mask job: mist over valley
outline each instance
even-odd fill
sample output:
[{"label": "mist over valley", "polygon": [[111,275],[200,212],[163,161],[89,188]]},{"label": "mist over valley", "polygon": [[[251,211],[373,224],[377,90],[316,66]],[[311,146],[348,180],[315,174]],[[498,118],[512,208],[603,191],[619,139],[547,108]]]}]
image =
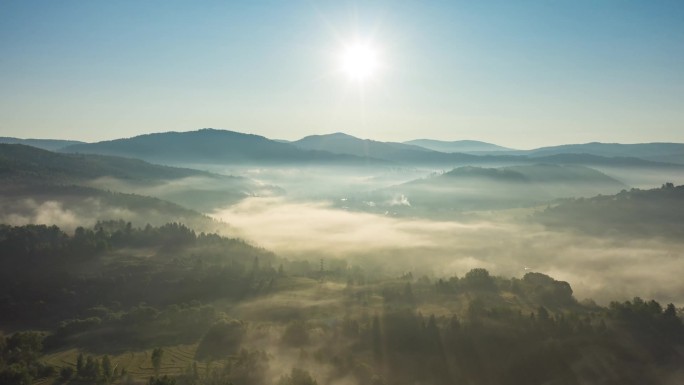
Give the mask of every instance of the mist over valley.
[{"label": "mist over valley", "polygon": [[[434,333],[447,320],[461,319],[472,327],[503,310],[536,316],[550,311],[555,324],[565,317],[607,313],[586,325],[621,324],[614,319],[619,303],[635,306],[631,298],[651,298],[679,310],[684,302],[684,285],[678,278],[684,267],[681,227],[684,165],[637,158],[565,153],[547,156],[448,153],[410,145],[363,140],[340,134],[305,139],[291,144],[222,130],[203,130],[181,134],[165,133],[111,142],[72,145],[52,151],[21,144],[0,144],[2,246],[5,277],[4,328],[57,328],[43,338],[48,363],[69,363],[84,351],[122,364],[126,350],[165,349],[197,360],[186,369],[154,369],[153,375],[185,373],[175,380],[204,378],[192,366],[223,362],[221,377],[251,383],[326,379],[360,384],[378,377],[399,378],[379,366],[365,373],[301,353],[308,350],[321,357],[329,354],[323,341],[345,324],[329,323],[342,315],[360,333],[380,327],[379,339],[392,338],[394,322],[416,322]],[[498,368],[490,379],[460,368],[458,374],[429,374],[433,381],[451,381],[454,376],[498,383],[509,369]],[[106,378],[134,381],[149,370],[92,375],[76,367],[75,378]],[[387,340],[387,369],[402,362],[405,349],[424,337],[403,347]],[[170,306],[201,314],[191,332]],[[230,369],[242,360],[265,367],[261,374]],[[60,293],[35,305],[55,285],[65,287],[76,302]],[[425,376],[420,358],[404,376]],[[452,369],[464,363],[449,353],[444,356]],[[99,287],[96,297],[81,291],[92,285]],[[152,331],[163,321],[167,337]],[[666,178],[667,183],[653,184],[653,174]],[[135,325],[135,330],[121,335],[126,324]],[[27,289],[37,278],[46,284]],[[457,332],[444,326],[441,336]],[[119,277],[108,283],[97,276]],[[679,375],[662,368],[665,377]],[[298,359],[288,358],[299,348]],[[29,313],[39,317],[28,322]]]},{"label": "mist over valley", "polygon": [[684,2],[569,1],[479,2],[353,1],[169,1],[61,2],[37,0],[0,3],[0,385],[684,385],[684,71]]}]

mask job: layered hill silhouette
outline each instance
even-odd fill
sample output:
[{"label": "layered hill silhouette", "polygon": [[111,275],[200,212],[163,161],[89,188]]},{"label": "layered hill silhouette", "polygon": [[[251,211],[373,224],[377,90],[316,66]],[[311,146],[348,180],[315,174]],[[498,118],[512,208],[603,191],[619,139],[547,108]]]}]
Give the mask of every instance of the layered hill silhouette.
[{"label": "layered hill silhouette", "polygon": [[184,168],[180,168],[157,165],[136,159],[88,154],[67,154],[57,153],[22,144],[0,144],[0,176],[9,177],[40,178],[44,180],[57,180],[62,182],[107,177],[140,181],[149,181],[184,178],[195,176],[216,176],[206,172]]},{"label": "layered hill silhouette", "polygon": [[425,153],[430,151],[422,147],[407,144],[392,142],[383,142],[367,139],[362,139],[343,133],[339,132],[326,135],[311,135],[291,143],[301,148],[309,150],[325,151],[338,154],[342,154],[353,155],[361,157],[372,157],[382,159],[400,159],[411,156],[409,152],[414,152]]},{"label": "layered hill silhouette", "polygon": [[397,187],[408,188],[416,193],[422,190],[426,193],[452,193],[456,195],[467,190],[482,191],[487,193],[514,197],[524,200],[541,200],[561,197],[584,196],[591,196],[603,193],[612,193],[628,186],[619,181],[596,170],[584,166],[545,164],[536,164],[494,168],[488,168],[468,166],[457,168],[445,173],[409,182]]},{"label": "layered hill silhouette", "polygon": [[571,144],[542,147],[530,150],[518,150],[504,147],[489,143],[469,140],[451,141],[442,141],[427,139],[411,140],[403,143],[419,146],[428,149],[444,152],[457,152],[478,155],[523,155],[531,157],[545,157],[570,154],[583,155],[589,155],[613,158],[637,158],[657,162],[684,164],[684,144],[676,143],[648,143],[628,144],[595,142],[580,144]]},{"label": "layered hill silhouette", "polygon": [[47,185],[75,185],[91,188],[159,197],[198,210],[207,211],[219,206],[231,204],[249,196],[264,194],[273,195],[282,193],[281,189],[256,182],[248,178],[220,175],[198,170],[158,165],[135,159],[101,155],[57,153],[19,144],[0,144],[0,181],[4,181],[5,187],[0,193],[7,192],[9,188],[23,188],[26,193],[33,194]]},{"label": "layered hill silhouette", "polygon": [[564,197],[590,197],[599,194],[612,194],[628,186],[613,178],[589,167],[572,165],[534,164],[495,168],[469,166],[459,167],[444,173],[436,173],[424,178],[415,180],[378,190],[344,203],[358,209],[395,212],[400,215],[435,216],[449,216],[455,213],[477,210],[503,209],[536,206]]},{"label": "layered hill silhouette", "polygon": [[98,221],[114,218],[132,222],[140,226],[147,224],[158,225],[171,222],[185,223],[203,231],[215,231],[222,225],[198,212],[169,201],[153,197],[127,193],[109,191],[85,186],[51,184],[34,181],[29,183],[6,185],[0,186],[0,222],[18,225],[37,223],[54,223],[73,229],[76,225],[93,224]]},{"label": "layered hill silhouette", "polygon": [[[183,180],[189,178],[212,178],[212,174],[200,171],[155,165],[140,160],[98,155],[62,154],[20,144],[0,144],[0,218],[3,222],[15,224],[53,222],[69,226],[78,218],[85,223],[116,217],[120,217],[143,224],[148,223],[161,224],[171,221],[179,221],[196,224],[202,228],[213,228],[214,222],[198,212],[158,198],[131,193],[135,187],[155,185],[173,180]],[[97,188],[96,180],[119,181],[129,187],[127,191]]]},{"label": "layered hill silhouette", "polygon": [[536,153],[509,149],[488,143],[475,141],[466,141],[444,142],[425,139],[401,143],[391,142],[383,142],[359,138],[342,133],[308,136],[290,143],[303,149],[321,151],[361,157],[379,159],[399,164],[445,166],[474,165],[535,164],[539,163],[558,164],[569,164],[591,166],[599,166],[665,168],[680,167],[671,164],[629,156],[628,153],[619,156],[611,154],[607,156],[582,152],[571,152],[575,147],[569,147],[568,152],[554,151]]},{"label": "layered hill silhouette", "polygon": [[69,146],[62,149],[63,152],[74,153],[91,153],[129,157],[155,162],[168,163],[194,163],[227,164],[259,163],[266,164],[303,163],[349,163],[353,164],[365,162],[360,158],[318,151],[307,151],[291,144],[271,140],[261,136],[224,130],[202,129],[197,131],[187,132],[170,132],[142,135],[130,138]]},{"label": "layered hill silhouette", "polygon": [[42,139],[23,139],[11,137],[0,137],[0,143],[11,144],[22,144],[43,149],[53,151],[72,145],[81,144],[85,143],[85,142],[73,140]]},{"label": "layered hill silhouette", "polygon": [[197,131],[157,133],[94,143],[76,143],[61,147],[64,141],[34,140],[37,146],[46,143],[64,153],[98,154],[133,158],[170,165],[284,165],[336,165],[347,166],[370,165],[382,166],[390,165],[450,168],[467,165],[492,166],[545,163],[552,164],[569,164],[593,166],[659,168],[681,168],[684,164],[684,144],[670,143],[652,143],[628,145],[595,143],[547,147],[531,150],[514,150],[488,143],[475,141],[456,141],[450,142],[421,139],[404,143],[378,141],[358,138],[342,133],[309,136],[293,142],[269,139],[262,136],[217,129],[202,129]]},{"label": "layered hill silhouette", "polygon": [[444,141],[428,139],[418,139],[414,140],[403,142],[403,143],[422,147],[431,150],[449,153],[465,153],[478,155],[481,154],[507,152],[515,152],[516,150],[481,141],[470,140]]},{"label": "layered hill silhouette", "polygon": [[645,190],[637,189],[625,190],[613,195],[598,196],[586,199],[574,198],[563,200],[534,216],[540,222],[552,228],[574,229],[579,232],[600,236],[649,237],[661,237],[677,239],[681,240],[684,235],[684,228],[681,224],[684,213],[684,186],[676,186],[671,183],[666,183],[660,188]]},{"label": "layered hill silhouette", "polygon": [[650,143],[630,144],[604,143],[594,142],[583,144],[574,144],[546,147],[520,152],[524,154],[537,157],[564,154],[583,154],[606,157],[626,157],[637,158],[659,162],[676,163],[684,163],[684,144],[676,143]]}]

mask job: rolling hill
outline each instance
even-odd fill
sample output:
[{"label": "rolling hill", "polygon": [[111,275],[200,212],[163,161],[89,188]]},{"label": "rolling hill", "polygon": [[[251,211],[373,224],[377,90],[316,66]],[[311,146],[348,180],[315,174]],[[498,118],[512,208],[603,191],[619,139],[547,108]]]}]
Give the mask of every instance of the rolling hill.
[{"label": "rolling hill", "polygon": [[495,168],[469,166],[459,167],[444,173],[435,173],[427,177],[392,186],[347,199],[343,203],[348,207],[364,211],[387,212],[410,216],[424,216],[432,218],[447,218],[459,213],[470,211],[493,210],[536,206],[564,197],[593,196],[599,194],[612,194],[628,186],[619,181],[591,168],[572,165],[535,164]]},{"label": "rolling hill", "polygon": [[141,160],[110,156],[75,154],[61,154],[21,144],[0,144],[0,177],[34,177],[50,180],[73,181],[106,177],[110,177],[127,180],[148,181],[184,178],[194,176],[212,176],[212,174],[196,170],[156,165]]},{"label": "rolling hill", "polygon": [[383,142],[366,139],[362,139],[342,133],[308,136],[292,143],[300,148],[342,154],[379,159],[394,163],[406,165],[444,166],[451,167],[458,165],[473,164],[514,163],[527,162],[526,157],[505,156],[501,157],[491,156],[480,156],[464,153],[447,153],[426,148],[417,145],[392,142]]},{"label": "rolling hill", "polygon": [[34,224],[55,224],[69,230],[81,225],[93,225],[99,221],[115,219],[131,222],[138,226],[143,226],[147,224],[160,225],[171,222],[183,223],[199,231],[216,231],[226,226],[198,212],[159,198],[127,193],[115,192],[84,186],[48,184],[35,182],[0,186],[0,223],[17,225]]},{"label": "rolling hill", "polygon": [[591,142],[584,144],[572,144],[539,148],[527,151],[523,151],[520,153],[535,157],[565,154],[583,154],[606,157],[625,157],[638,158],[657,162],[678,163],[684,163],[684,144],[676,143],[650,143],[628,144]]},{"label": "rolling hill", "polygon": [[613,178],[588,167],[569,165],[543,164],[534,164],[495,168],[488,168],[467,166],[457,168],[443,174],[412,181],[396,187],[401,188],[408,188],[414,196],[422,193],[429,194],[435,192],[451,194],[455,196],[471,191],[475,194],[496,195],[504,199],[513,199],[520,201],[536,202],[563,197],[593,196],[604,193],[613,193],[628,186]]},{"label": "rolling hill", "polygon": [[7,186],[18,185],[30,185],[32,191],[43,185],[76,185],[112,191],[157,197],[198,210],[205,212],[234,203],[248,196],[261,195],[277,195],[282,193],[281,188],[262,184],[248,178],[215,174],[197,170],[157,165],[140,160],[119,157],[87,154],[71,154],[57,153],[19,144],[0,144],[0,178]]},{"label": "rolling hill", "polygon": [[444,142],[428,140],[419,140],[402,143],[376,141],[367,139],[362,139],[342,133],[309,136],[290,143],[304,149],[361,157],[379,159],[398,164],[443,167],[453,167],[469,165],[490,166],[498,167],[508,165],[547,163],[545,164],[622,167],[665,168],[680,168],[682,166],[630,156],[628,152],[619,156],[609,152],[604,155],[570,151],[564,152],[533,152],[514,150],[483,142],[467,141]]},{"label": "rolling hill", "polygon": [[417,139],[414,140],[403,142],[405,144],[423,147],[423,148],[448,153],[465,153],[474,154],[495,153],[505,151],[515,152],[516,150],[508,148],[485,142],[470,140],[446,141],[427,139]]},{"label": "rolling hill", "polygon": [[678,143],[646,143],[628,144],[595,142],[580,144],[569,144],[554,146],[549,146],[528,150],[518,150],[504,147],[484,142],[468,140],[450,141],[443,141],[427,139],[411,140],[403,143],[419,146],[436,151],[451,153],[456,152],[478,155],[513,155],[533,157],[533,158],[575,154],[597,156],[608,158],[637,158],[656,162],[684,164],[684,144]]},{"label": "rolling hill", "polygon": [[370,157],[388,160],[401,160],[410,156],[406,151],[421,152],[423,153],[431,151],[418,146],[392,142],[383,142],[366,139],[362,139],[343,133],[338,132],[333,134],[308,136],[291,143],[301,148],[309,150],[325,151],[338,154],[344,154],[362,157]]},{"label": "rolling hill", "polygon": [[614,236],[639,237],[660,237],[681,240],[684,235],[684,186],[676,186],[670,183],[666,183],[660,188],[644,190],[637,189],[625,190],[613,195],[598,196],[587,199],[567,199],[536,214],[534,219],[551,228],[572,229],[581,232],[601,236],[609,235]]},{"label": "rolling hill", "polygon": [[[488,143],[468,140],[450,142],[422,139],[402,143],[378,141],[358,138],[342,133],[309,136],[293,142],[269,139],[262,136],[217,129],[202,129],[197,131],[157,133],[94,143],[75,143],[59,149],[63,153],[97,154],[133,158],[170,165],[261,165],[269,166],[292,165],[323,166],[333,165],[346,166],[372,165],[383,166],[394,164],[449,168],[468,165],[491,166],[498,167],[507,165],[545,163],[554,164],[571,164],[589,166],[658,168],[681,168],[684,163],[684,144],[669,143],[621,144],[590,143],[547,147],[531,150],[514,150]],[[35,140],[39,142],[62,142],[46,139]]]},{"label": "rolling hill", "polygon": [[71,145],[84,144],[84,142],[73,140],[42,139],[24,139],[9,137],[0,137],[0,143],[11,144],[22,144],[39,148],[52,151],[55,151],[60,149]]},{"label": "rolling hill", "polygon": [[170,164],[206,163],[211,164],[283,164],[296,163],[321,164],[334,163],[363,164],[369,161],[356,157],[325,152],[304,150],[291,144],[271,140],[261,136],[224,130],[202,129],[197,131],[185,132],[170,132],[142,135],[134,137],[94,143],[73,145],[62,149],[63,152],[74,153],[86,153],[121,156],[141,159],[149,161]]}]

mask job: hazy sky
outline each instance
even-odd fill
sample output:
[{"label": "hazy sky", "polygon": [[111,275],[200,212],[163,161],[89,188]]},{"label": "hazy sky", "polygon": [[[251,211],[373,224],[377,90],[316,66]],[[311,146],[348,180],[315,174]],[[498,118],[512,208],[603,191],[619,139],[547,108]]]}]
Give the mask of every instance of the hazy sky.
[{"label": "hazy sky", "polygon": [[[447,140],[476,139],[519,148],[573,142],[603,141],[607,142],[684,141],[684,1],[575,0],[559,1],[273,1],[52,1],[0,1],[0,136],[67,138],[94,141],[162,131],[182,131],[211,127],[260,134],[272,138],[295,139],[306,135],[342,131],[365,138],[399,141],[427,137]],[[354,83],[338,70],[341,47],[357,39],[372,41],[384,66],[364,84]]]}]

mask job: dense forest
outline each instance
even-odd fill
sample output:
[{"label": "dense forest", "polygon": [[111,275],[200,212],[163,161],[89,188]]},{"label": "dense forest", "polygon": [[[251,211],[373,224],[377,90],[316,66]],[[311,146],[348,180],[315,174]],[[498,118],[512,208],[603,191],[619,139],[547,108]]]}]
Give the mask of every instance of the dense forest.
[{"label": "dense forest", "polygon": [[347,383],[370,384],[583,384],[587,383],[620,384],[676,383],[683,363],[684,328],[676,307],[638,298],[601,307],[590,301],[577,302],[569,284],[532,271],[519,278],[500,278],[479,267],[462,276],[414,277],[411,271],[396,277],[375,274],[341,260],[291,261],[236,239],[196,232],[181,224],[137,227],[122,221],[107,221],[67,234],[54,225],[0,226],[0,247],[3,251],[0,269],[0,327],[7,332],[0,342],[0,384],[62,383],[239,384],[308,384]]},{"label": "dense forest", "polygon": [[576,198],[561,200],[556,204],[550,205],[545,211],[535,214],[535,219],[552,228],[569,228],[590,234],[611,235],[623,235],[627,234],[631,237],[660,237],[680,239],[684,234],[684,228],[680,225],[681,219],[684,215],[684,207],[681,203],[684,199],[684,185],[678,186],[668,182],[664,184],[659,188],[646,190],[638,189],[623,190],[616,195],[601,195],[590,198]]}]

